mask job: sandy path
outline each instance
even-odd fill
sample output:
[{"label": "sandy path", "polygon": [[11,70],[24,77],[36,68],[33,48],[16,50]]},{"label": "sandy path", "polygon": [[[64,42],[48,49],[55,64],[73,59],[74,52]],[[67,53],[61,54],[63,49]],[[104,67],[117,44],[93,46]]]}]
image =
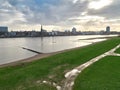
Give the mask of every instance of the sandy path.
[{"label": "sandy path", "polygon": [[119,45],[107,52],[101,55],[96,57],[81,65],[68,72],[65,74],[65,79],[66,77],[65,83],[63,87],[61,87],[61,90],[72,90],[72,88],[74,84],[74,82],[78,75],[86,68],[97,61],[103,58],[104,57],[111,55],[114,56],[120,56],[120,54],[114,53],[115,50],[119,48],[120,48],[120,43]]}]

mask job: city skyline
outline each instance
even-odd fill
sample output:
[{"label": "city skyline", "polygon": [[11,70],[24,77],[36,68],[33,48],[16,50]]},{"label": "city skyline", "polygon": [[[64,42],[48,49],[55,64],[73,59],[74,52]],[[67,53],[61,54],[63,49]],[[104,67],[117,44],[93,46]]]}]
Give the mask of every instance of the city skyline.
[{"label": "city skyline", "polygon": [[0,25],[3,26],[8,26],[9,28],[9,30],[40,30],[41,23],[43,26],[44,24],[44,28],[49,31],[52,30],[65,30],[73,28],[71,27],[75,27],[80,31],[92,31],[99,30],[97,31],[104,30],[106,26],[110,26],[112,31],[119,31],[120,21],[120,15],[119,11],[120,5],[119,0],[0,0],[1,5],[0,6]]}]

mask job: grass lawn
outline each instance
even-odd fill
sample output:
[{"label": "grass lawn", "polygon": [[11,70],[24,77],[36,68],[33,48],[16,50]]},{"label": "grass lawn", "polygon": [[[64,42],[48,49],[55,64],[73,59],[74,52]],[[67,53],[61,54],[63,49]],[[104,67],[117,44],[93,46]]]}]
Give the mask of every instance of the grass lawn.
[{"label": "grass lawn", "polygon": [[115,52],[120,54],[120,48],[118,48]]},{"label": "grass lawn", "polygon": [[[68,71],[79,65],[84,63],[89,60],[111,49],[118,45],[120,42],[120,38],[115,38],[95,44],[80,48],[64,52],[64,53],[54,55],[46,58],[31,62],[32,63],[28,63],[20,64],[15,66],[11,66],[2,68],[0,68],[0,90],[55,90],[55,88],[51,86],[43,84],[38,84],[37,81],[48,80],[54,82],[55,82],[60,85],[62,85],[64,81],[64,74]],[[78,88],[77,90],[79,90]],[[97,69],[96,70],[97,72]]]},{"label": "grass lawn", "polygon": [[75,82],[75,85],[73,90],[120,90],[120,57],[111,56],[107,56],[109,57],[106,57],[95,63],[89,67],[84,70],[77,78]]}]

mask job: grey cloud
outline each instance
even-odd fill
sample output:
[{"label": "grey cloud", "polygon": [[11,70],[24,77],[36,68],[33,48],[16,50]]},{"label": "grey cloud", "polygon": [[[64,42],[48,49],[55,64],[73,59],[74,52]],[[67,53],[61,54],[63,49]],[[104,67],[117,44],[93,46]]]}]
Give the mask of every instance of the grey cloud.
[{"label": "grey cloud", "polygon": [[[32,11],[33,7],[31,10],[31,7],[29,7],[31,11],[30,13],[34,14],[33,15],[33,17],[29,17],[29,16],[30,15],[26,14],[28,21],[33,21],[35,23],[51,24],[60,23],[58,22],[64,21],[71,17],[78,16],[80,15],[80,12],[84,11],[86,5],[80,4],[79,3],[73,4],[72,2],[68,2],[66,1],[68,0],[64,1],[60,4],[57,6],[55,6],[47,4],[43,6],[44,10],[41,9],[41,8],[37,10],[36,9]],[[39,8],[38,6],[37,8]]]},{"label": "grey cloud", "polygon": [[78,1],[74,5],[73,0],[62,0],[58,3],[60,4],[55,5],[49,4],[38,5],[32,0],[8,0],[9,2],[15,9],[24,14],[24,16],[27,21],[27,23],[32,24],[48,24],[46,25],[53,24],[59,24],[59,23],[67,21],[69,18],[74,17],[80,16],[81,12],[82,12],[87,9],[87,4],[89,3]]},{"label": "grey cloud", "polygon": [[19,23],[25,22],[25,19],[23,14],[15,9],[15,7],[10,4],[7,0],[1,0],[0,2],[2,2],[0,6],[0,24],[3,25],[3,24],[6,25],[14,24],[14,23],[19,21]]},{"label": "grey cloud", "polygon": [[120,9],[120,0],[114,0],[112,4],[99,10],[88,10],[88,15],[94,15],[106,17],[106,19],[109,19],[120,18],[120,11],[119,13]]},{"label": "grey cloud", "polygon": [[[36,3],[35,0],[1,0],[0,2],[5,2],[9,4],[8,6],[2,5],[4,6],[0,5],[0,17],[1,22],[3,21],[7,21],[7,20],[11,22],[11,24],[16,24],[14,23],[22,24],[26,23],[27,24],[40,24],[53,25],[58,24],[56,25],[67,24],[65,25],[69,24],[70,25],[75,23],[71,20],[70,22],[69,18],[76,17],[82,16],[81,15],[81,13],[85,11],[89,12],[86,14],[91,15],[93,15],[105,17],[109,19],[116,17],[114,18],[116,18],[120,16],[120,11],[119,7],[120,5],[120,1],[118,0],[114,0],[114,2],[109,6],[103,8],[99,10],[94,10],[88,9],[88,5],[91,0],[77,0],[76,3],[73,3],[73,0],[58,0],[58,2],[57,4],[53,4],[45,3],[41,5]],[[92,21],[88,21],[88,24],[86,21],[86,25],[95,23]]]}]

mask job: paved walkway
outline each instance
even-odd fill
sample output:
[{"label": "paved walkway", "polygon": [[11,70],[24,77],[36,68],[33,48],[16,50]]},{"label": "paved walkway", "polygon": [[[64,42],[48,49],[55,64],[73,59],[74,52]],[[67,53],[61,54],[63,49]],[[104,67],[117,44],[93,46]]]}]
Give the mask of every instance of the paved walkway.
[{"label": "paved walkway", "polygon": [[45,81],[41,82],[44,83],[54,86],[55,87],[56,87],[57,90],[72,90],[74,83],[75,80],[80,73],[86,68],[92,64],[96,62],[104,57],[109,56],[120,56],[120,54],[116,53],[115,54],[116,49],[120,48],[120,44],[118,45],[114,48],[110,50],[107,52],[106,52],[103,54],[96,57],[81,65],[66,73],[65,76],[66,80],[65,81],[64,86],[60,86],[53,82]]},{"label": "paved walkway", "polygon": [[[107,52],[101,55],[96,57],[81,65],[66,73],[65,76],[66,79],[65,84],[63,88],[61,88],[61,90],[72,90],[72,88],[74,84],[74,82],[77,76],[86,68],[97,61],[103,58],[104,57],[113,55],[111,56],[120,56],[120,54],[115,53],[116,49],[120,48],[120,43],[119,45]],[[59,89],[59,90],[60,90],[60,89]]]}]

